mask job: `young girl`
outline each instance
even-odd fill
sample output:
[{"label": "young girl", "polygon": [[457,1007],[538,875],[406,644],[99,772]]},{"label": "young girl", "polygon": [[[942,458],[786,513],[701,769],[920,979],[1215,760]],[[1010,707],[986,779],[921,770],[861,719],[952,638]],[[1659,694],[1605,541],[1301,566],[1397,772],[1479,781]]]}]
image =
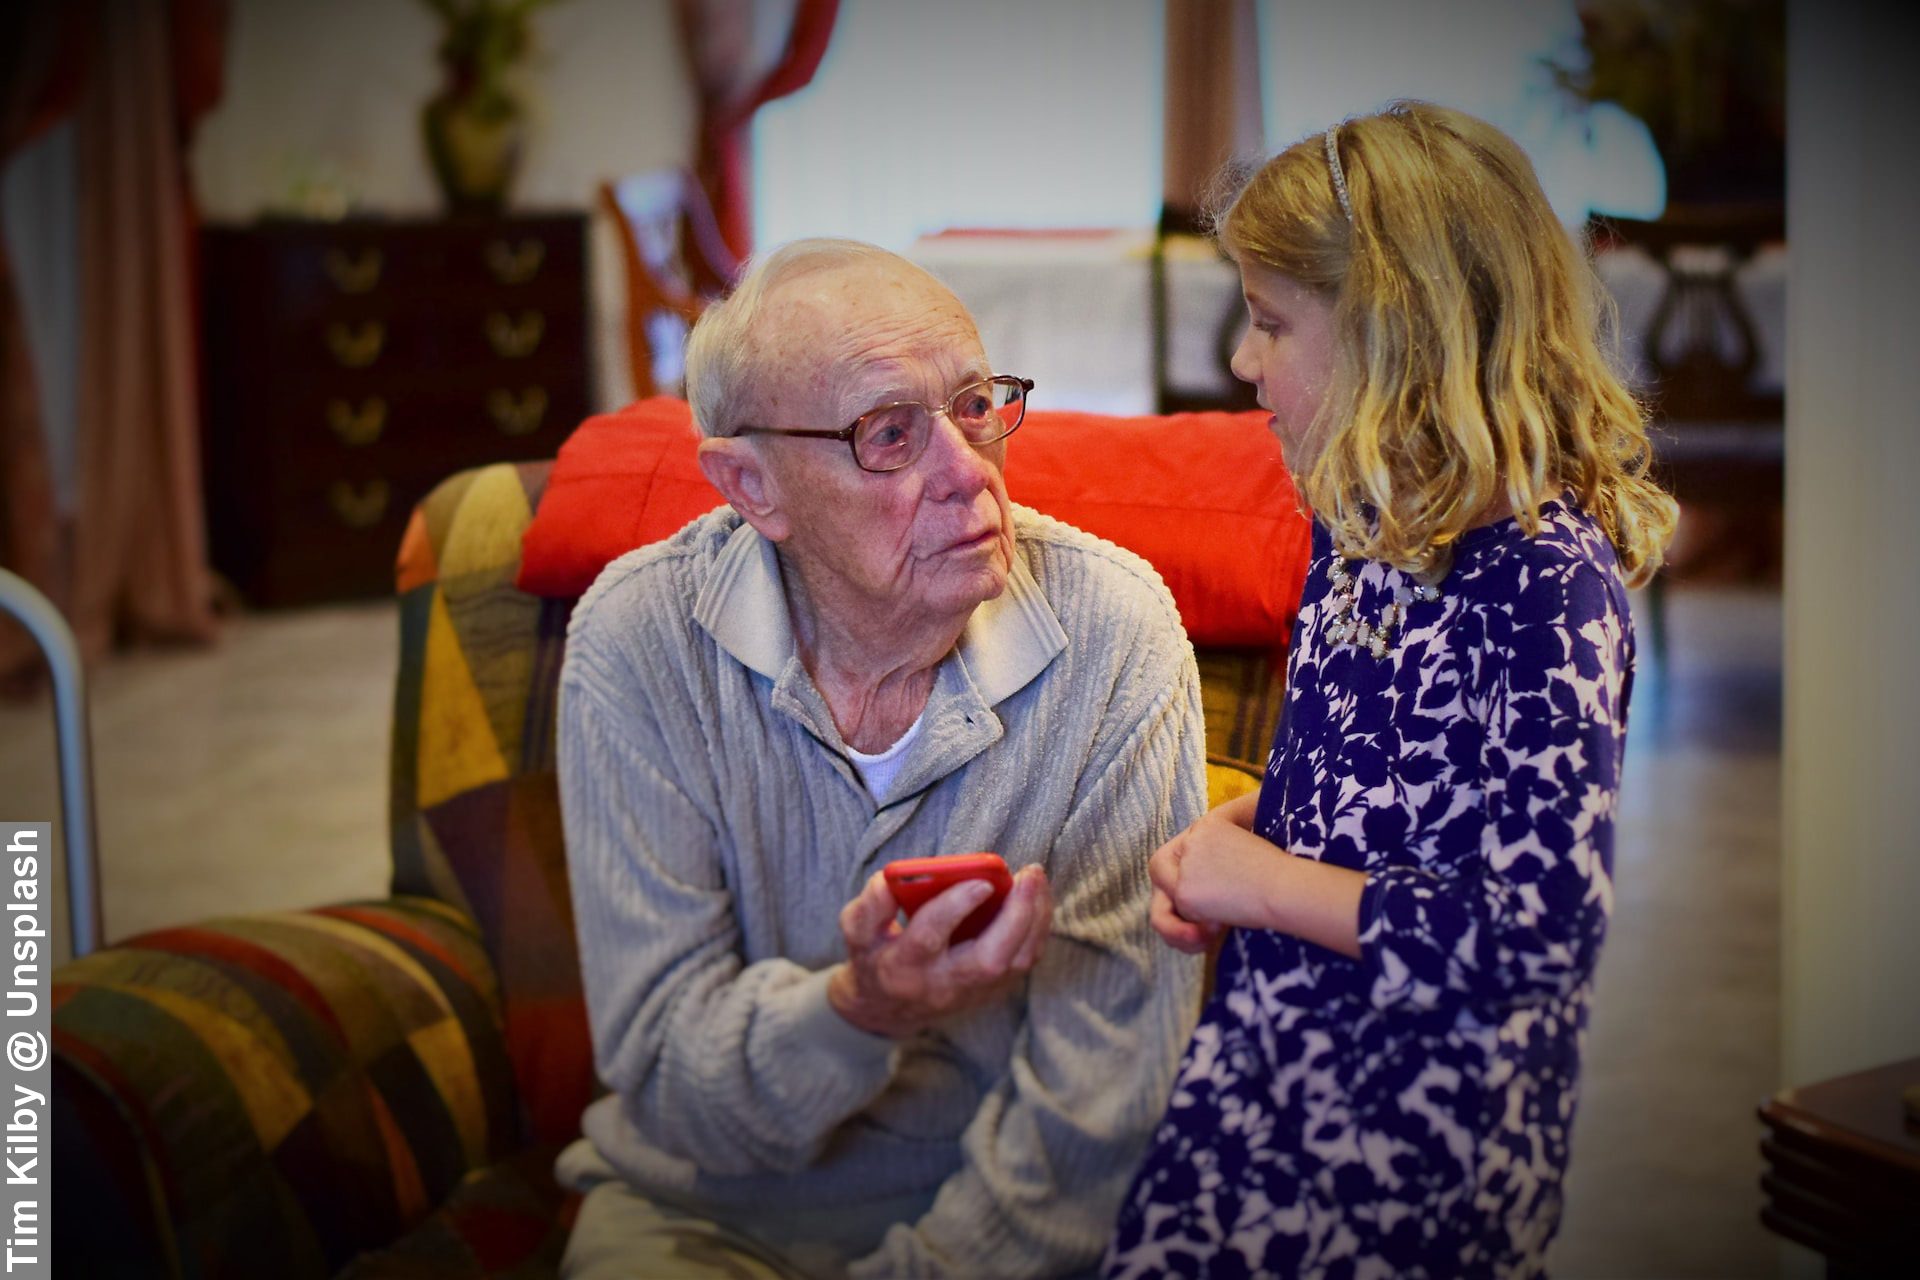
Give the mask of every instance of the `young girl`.
[{"label": "young girl", "polygon": [[1268,162],[1220,218],[1220,237],[1239,267],[1252,322],[1232,369],[1256,387],[1316,521],[1314,559],[1300,605],[1285,708],[1260,794],[1212,810],[1153,855],[1154,926],[1173,947],[1200,951],[1229,926],[1214,993],[1188,1049],[1165,1118],[1127,1197],[1105,1265],[1109,1277],[1537,1275],[1558,1222],[1592,977],[1612,898],[1609,867],[1634,646],[1625,588],[1657,570],[1676,507],[1646,476],[1649,453],[1640,412],[1596,344],[1596,281],[1515,143],[1477,118],[1409,102],[1297,144]]}]

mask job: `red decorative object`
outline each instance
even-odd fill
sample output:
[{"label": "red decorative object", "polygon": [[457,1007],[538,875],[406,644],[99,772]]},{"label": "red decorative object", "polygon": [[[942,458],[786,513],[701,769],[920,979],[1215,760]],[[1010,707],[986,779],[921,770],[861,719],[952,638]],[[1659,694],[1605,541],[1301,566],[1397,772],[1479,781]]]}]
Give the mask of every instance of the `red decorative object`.
[{"label": "red decorative object", "polygon": [[787,40],[777,61],[763,72],[749,63],[755,7],[745,0],[678,0],[676,11],[687,61],[699,94],[701,111],[695,170],[713,208],[723,236],[735,257],[744,259],[752,250],[749,124],[758,108],[810,84],[824,54],[838,14],[839,0],[797,0]]},{"label": "red decorative object", "polygon": [[[1007,481],[1011,498],[1127,548],[1148,559],[1166,581],[1195,644],[1283,649],[1288,641],[1310,553],[1310,529],[1264,413],[1202,413],[1132,418],[1035,409],[1008,443]],[[586,421],[561,449],[540,507],[523,540],[519,589],[552,598],[577,596],[618,555],[666,536],[722,502],[698,468],[690,409],[680,399],[654,398]]]}]

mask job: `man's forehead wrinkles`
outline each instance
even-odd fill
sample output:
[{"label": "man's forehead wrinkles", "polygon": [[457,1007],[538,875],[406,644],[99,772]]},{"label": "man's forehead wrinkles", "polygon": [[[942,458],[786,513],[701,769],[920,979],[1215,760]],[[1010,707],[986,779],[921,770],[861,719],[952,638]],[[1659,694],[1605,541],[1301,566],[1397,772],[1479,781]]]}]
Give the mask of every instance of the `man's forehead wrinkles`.
[{"label": "man's forehead wrinkles", "polygon": [[854,414],[894,401],[941,402],[968,379],[987,375],[986,360],[976,344],[954,343],[943,350],[916,355],[880,356],[837,363],[838,407]]},{"label": "man's forehead wrinkles", "polygon": [[895,400],[939,403],[970,378],[990,373],[976,328],[964,306],[942,285],[901,270],[861,267],[814,273],[786,283],[771,295],[754,334],[766,357],[758,401],[764,415],[812,421],[821,415],[839,424]]},{"label": "man's forehead wrinkles", "polygon": [[927,380],[944,381],[985,362],[977,334],[964,311],[956,307],[940,308],[922,307],[860,317],[846,327],[834,344],[833,364],[848,395],[893,391],[901,393],[893,398],[918,398],[933,391]]},{"label": "man's forehead wrinkles", "polygon": [[978,358],[936,360],[931,372],[925,366],[898,360],[879,361],[864,365],[844,380],[842,387],[849,398],[876,403],[898,400],[942,399],[968,380],[986,375],[985,361]]}]

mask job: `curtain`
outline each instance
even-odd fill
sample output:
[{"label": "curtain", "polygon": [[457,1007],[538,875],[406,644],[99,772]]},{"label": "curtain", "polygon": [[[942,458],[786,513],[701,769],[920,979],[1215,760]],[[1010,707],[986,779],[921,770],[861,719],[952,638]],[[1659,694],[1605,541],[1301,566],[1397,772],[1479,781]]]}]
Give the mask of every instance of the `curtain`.
[{"label": "curtain", "polygon": [[[751,0],[676,0],[676,12],[685,55],[699,95],[700,121],[695,170],[713,208],[722,235],[737,258],[745,258],[752,250],[749,123],[759,107],[808,85],[824,54],[838,14],[839,0],[793,0],[790,17]],[[784,22],[784,40],[772,40]]]},{"label": "curtain", "polygon": [[[61,570],[60,530],[34,368],[6,244],[0,237],[0,564],[20,575],[64,608],[70,607]],[[82,84],[84,42],[90,23],[86,5],[39,3],[0,7],[0,170],[24,147],[73,110]],[[31,676],[38,671],[39,651],[17,623],[0,619],[0,682]]]},{"label": "curtain", "polygon": [[1165,127],[1163,137],[1163,207],[1178,222],[1191,222],[1224,164],[1237,160],[1258,162],[1264,155],[1258,31],[1254,0],[1166,0]]},{"label": "curtain", "polygon": [[76,524],[72,621],[84,653],[101,654],[117,639],[207,640],[215,631],[200,474],[197,331],[193,262],[194,226],[188,205],[184,140],[195,118],[218,98],[219,40],[224,12],[213,0],[99,0],[101,28],[78,117],[82,328],[79,455],[80,507]]},{"label": "curtain", "polygon": [[[69,545],[65,548],[46,463],[46,446],[16,301],[0,260],[0,356],[6,376],[0,403],[0,480],[7,518],[0,522],[0,553],[63,608],[87,657],[98,657],[119,639],[208,640],[215,630],[200,481],[195,232],[185,169],[185,144],[194,122],[219,99],[226,16],[224,0],[30,0],[5,14],[4,154],[11,154],[39,130],[71,116],[77,169],[80,343],[75,421],[79,479]],[[35,660],[31,647],[18,634],[0,637],[0,671],[17,675]]]}]

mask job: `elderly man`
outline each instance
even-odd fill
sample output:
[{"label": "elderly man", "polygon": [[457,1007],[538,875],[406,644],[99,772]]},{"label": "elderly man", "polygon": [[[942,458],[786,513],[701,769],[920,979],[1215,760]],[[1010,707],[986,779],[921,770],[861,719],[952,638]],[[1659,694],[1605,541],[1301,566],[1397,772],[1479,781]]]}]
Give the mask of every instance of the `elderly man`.
[{"label": "elderly man", "polygon": [[[1203,810],[1203,732],[1196,670],[1168,591],[1138,557],[1009,502],[1001,471],[1031,383],[992,373],[971,317],[947,288],[901,257],[846,241],[805,241],[772,253],[695,328],[687,357],[702,469],[731,504],[609,566],[575,610],[561,685],[560,776],[582,959],[598,1069],[608,1088],[559,1164],[564,1181],[588,1191],[566,1260],[569,1277],[684,1275],[1022,1276],[1071,1274],[1094,1264],[1166,1092],[1196,1006],[1198,970],[1151,939],[1147,856]],[[987,931],[964,943],[948,937],[981,900],[977,882],[949,889],[902,925],[879,868],[901,857],[997,851],[1016,872],[1012,891]]]}]

